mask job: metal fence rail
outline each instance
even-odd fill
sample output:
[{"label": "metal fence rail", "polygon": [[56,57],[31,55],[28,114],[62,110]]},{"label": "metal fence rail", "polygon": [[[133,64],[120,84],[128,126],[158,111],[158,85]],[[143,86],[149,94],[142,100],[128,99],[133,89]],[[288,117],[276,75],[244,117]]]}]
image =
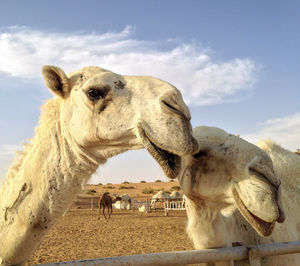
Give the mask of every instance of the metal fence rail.
[{"label": "metal fence rail", "polygon": [[186,210],[185,205],[185,201],[181,200],[173,200],[169,201],[168,199],[164,202],[164,206],[165,216],[168,216],[168,212],[171,211],[182,210]]},{"label": "metal fence rail", "polygon": [[43,264],[49,266],[69,264],[67,265],[86,265],[90,266],[94,265],[113,266],[121,266],[128,265],[132,266],[143,265],[153,265],[157,266],[164,265],[180,265],[220,261],[236,261],[249,259],[251,266],[260,266],[260,257],[280,255],[286,254],[299,253],[300,251],[300,241],[296,242],[277,243],[258,245],[240,246],[236,247],[200,250],[182,251],[155,253],[137,255],[114,257],[74,261]]}]

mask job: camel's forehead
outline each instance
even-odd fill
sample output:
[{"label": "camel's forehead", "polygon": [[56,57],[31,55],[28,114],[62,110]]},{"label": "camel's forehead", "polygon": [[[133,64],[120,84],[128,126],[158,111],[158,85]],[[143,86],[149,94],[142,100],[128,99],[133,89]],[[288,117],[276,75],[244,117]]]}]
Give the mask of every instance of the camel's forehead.
[{"label": "camel's forehead", "polygon": [[202,140],[206,140],[213,143],[214,142],[219,142],[228,139],[229,136],[228,133],[221,129],[215,127],[201,126],[200,126],[193,129],[193,134],[196,139],[200,141]]},{"label": "camel's forehead", "polygon": [[193,133],[194,137],[198,140],[203,147],[209,148],[214,151],[221,156],[225,158],[231,159],[234,157],[239,158],[237,157],[246,158],[251,158],[255,156],[259,156],[266,159],[269,157],[266,152],[259,147],[237,136],[228,133],[218,128],[201,126],[203,127],[198,127],[193,129]]},{"label": "camel's forehead", "polygon": [[88,66],[79,70],[68,73],[67,76],[69,78],[71,78],[78,75],[82,75],[85,79],[88,79],[100,73],[105,72],[111,72],[103,68],[97,67],[99,66]]}]

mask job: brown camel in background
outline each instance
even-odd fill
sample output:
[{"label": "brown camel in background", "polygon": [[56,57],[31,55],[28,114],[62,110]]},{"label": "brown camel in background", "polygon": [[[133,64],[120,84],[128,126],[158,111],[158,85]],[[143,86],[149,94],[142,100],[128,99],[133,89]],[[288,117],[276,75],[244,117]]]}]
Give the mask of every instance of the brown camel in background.
[{"label": "brown camel in background", "polygon": [[[99,205],[98,203],[99,210],[99,214],[98,219],[99,221],[100,217],[101,206],[103,210],[103,215],[105,219],[109,219],[112,213],[112,203],[113,205],[116,201],[120,201],[122,199],[119,197],[111,197],[109,194],[109,192],[105,192],[99,200]],[[105,209],[107,208],[108,217],[106,217],[105,213]]]}]

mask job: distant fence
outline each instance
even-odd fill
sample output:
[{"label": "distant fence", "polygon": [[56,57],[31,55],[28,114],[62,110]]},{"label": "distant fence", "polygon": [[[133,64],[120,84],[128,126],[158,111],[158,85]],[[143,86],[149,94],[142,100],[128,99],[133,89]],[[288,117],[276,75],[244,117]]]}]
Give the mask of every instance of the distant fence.
[{"label": "distant fence", "polygon": [[93,210],[93,209],[98,207],[98,203],[100,198],[99,196],[92,197],[84,196],[78,196],[74,201],[72,207],[78,208],[81,209],[89,209],[89,208]]},{"label": "distant fence", "polygon": [[300,252],[300,241],[295,242],[277,243],[258,245],[240,246],[236,247],[200,250],[183,251],[156,253],[115,257],[103,258],[87,260],[83,260],[64,262],[45,264],[42,265],[52,266],[69,264],[67,265],[83,265],[90,266],[94,265],[111,266],[122,266],[127,265],[134,266],[143,265],[147,266],[154,265],[158,266],[167,265],[181,265],[203,263],[207,262],[228,261],[235,261],[235,265],[238,265],[239,261],[246,260],[248,259],[250,266],[261,266],[260,259],[262,257],[298,253]]},{"label": "distant fence", "polygon": [[144,206],[144,211],[148,213],[151,212],[151,200],[147,198],[148,199],[143,200],[145,201],[139,200],[135,201],[134,199],[133,208],[135,211],[135,209],[140,210],[141,207]]},{"label": "distant fence", "polygon": [[[78,196],[74,202],[73,203],[73,207],[81,209],[89,209],[93,210],[96,208],[98,208],[98,204],[100,197],[96,196],[92,197],[84,196]],[[161,202],[164,212],[165,210],[165,215],[168,216],[168,212],[170,211],[181,210],[185,210],[185,202],[182,200],[166,200],[162,202]],[[140,209],[138,208],[144,205],[147,213],[157,209],[156,207],[154,208],[151,207],[151,199],[146,199],[144,200],[137,200],[139,201],[134,200],[133,202],[132,209]]]},{"label": "distant fence", "polygon": [[164,206],[165,216],[168,216],[168,212],[170,211],[181,210],[186,210],[185,205],[185,201],[181,200],[173,200],[171,201],[167,200],[164,202]]},{"label": "distant fence", "polygon": [[[73,208],[82,209],[89,209],[93,210],[97,208],[98,208],[98,204],[100,197],[98,196],[91,197],[87,196],[78,196],[74,201],[72,206]],[[137,210],[139,207],[144,206],[145,206],[146,212],[151,212],[151,205],[150,207],[151,200],[146,198],[145,200],[133,200],[132,209]]]}]

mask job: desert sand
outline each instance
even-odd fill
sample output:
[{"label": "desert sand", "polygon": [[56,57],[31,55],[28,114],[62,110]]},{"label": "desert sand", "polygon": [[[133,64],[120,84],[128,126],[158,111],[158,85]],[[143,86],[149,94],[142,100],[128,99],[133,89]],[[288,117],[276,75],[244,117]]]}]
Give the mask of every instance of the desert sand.
[{"label": "desert sand", "polygon": [[[155,182],[153,183],[116,184],[102,185],[88,185],[85,190],[75,201],[71,208],[49,232],[43,242],[30,259],[27,265],[55,262],[106,257],[169,251],[189,250],[193,249],[193,245],[187,237],[185,230],[187,219],[185,211],[173,211],[166,217],[162,209],[149,213],[142,213],[136,210],[132,211],[128,210],[114,210],[111,219],[106,219],[101,215],[98,221],[98,209],[91,210],[91,196],[94,200],[92,202],[96,203],[100,195],[106,191],[119,194],[128,193],[135,201],[140,200],[150,199],[154,193],[161,189],[172,192],[179,184],[175,182]],[[153,193],[147,194],[141,192],[146,189],[154,189]]]}]

